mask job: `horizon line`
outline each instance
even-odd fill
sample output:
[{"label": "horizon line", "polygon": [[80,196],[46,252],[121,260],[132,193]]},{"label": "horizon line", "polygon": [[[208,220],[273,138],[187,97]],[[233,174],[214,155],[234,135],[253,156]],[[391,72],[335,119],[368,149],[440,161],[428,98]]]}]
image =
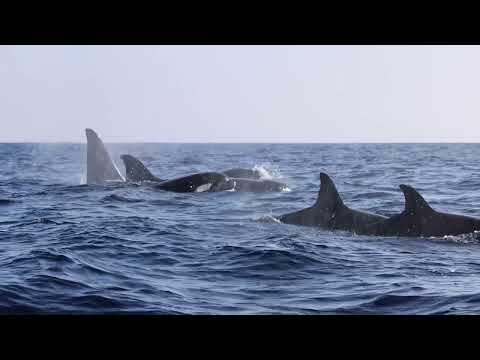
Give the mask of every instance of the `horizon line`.
[{"label": "horizon line", "polygon": [[[265,144],[341,144],[480,144],[480,140],[476,142],[472,141],[286,141],[282,142],[254,141],[238,141],[234,142],[220,141],[147,141],[120,141],[108,142],[104,141],[105,144],[207,144]],[[0,144],[87,144],[87,142],[59,141],[0,141]]]}]

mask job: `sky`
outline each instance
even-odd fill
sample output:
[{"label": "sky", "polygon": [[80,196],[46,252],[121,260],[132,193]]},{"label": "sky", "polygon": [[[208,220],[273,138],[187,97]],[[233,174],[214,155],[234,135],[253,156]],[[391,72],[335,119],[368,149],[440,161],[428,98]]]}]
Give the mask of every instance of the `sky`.
[{"label": "sky", "polygon": [[480,138],[480,46],[178,46],[0,46],[0,142],[86,142],[84,128],[93,128],[105,142],[478,142]]}]

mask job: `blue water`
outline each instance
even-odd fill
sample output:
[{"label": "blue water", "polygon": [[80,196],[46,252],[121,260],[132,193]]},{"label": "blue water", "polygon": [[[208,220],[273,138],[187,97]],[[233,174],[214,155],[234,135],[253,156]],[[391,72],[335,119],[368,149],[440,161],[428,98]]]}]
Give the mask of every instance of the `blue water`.
[{"label": "blue water", "polygon": [[118,155],[129,152],[141,159],[158,177],[171,178],[201,171],[219,171],[233,167],[262,168],[267,176],[286,182],[292,191],[281,193],[243,193],[235,192],[180,194],[161,191],[145,186],[118,184],[103,186],[85,185],[86,144],[0,144],[0,313],[76,313],[217,314],[471,314],[480,312],[480,235],[474,234],[441,238],[394,238],[359,236],[346,232],[335,232],[277,223],[272,217],[313,205],[319,186],[319,174],[321,170],[332,177],[346,203],[353,208],[388,215],[401,211],[405,200],[397,185],[404,183],[416,187],[435,209],[480,217],[480,145],[466,144],[300,144],[296,145],[278,144],[106,144],[120,169],[125,171]]}]

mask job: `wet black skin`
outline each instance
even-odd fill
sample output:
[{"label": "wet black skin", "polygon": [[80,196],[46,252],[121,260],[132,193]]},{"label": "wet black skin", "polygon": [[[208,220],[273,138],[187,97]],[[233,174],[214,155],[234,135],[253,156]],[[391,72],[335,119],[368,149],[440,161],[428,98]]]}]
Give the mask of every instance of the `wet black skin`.
[{"label": "wet black skin", "polygon": [[288,224],[319,227],[324,229],[333,230],[344,230],[359,233],[366,231],[370,224],[377,223],[386,219],[386,217],[357,210],[351,209],[344,204],[331,178],[326,173],[321,173],[320,178],[321,184],[316,203],[312,206],[302,210],[280,216],[278,219],[282,222]]},{"label": "wet black skin", "polygon": [[232,179],[235,183],[235,188],[234,186],[235,191],[261,192],[279,192],[287,190],[287,185],[278,181],[268,180],[242,179],[244,178],[234,178]]},{"label": "wet black skin", "polygon": [[234,182],[226,177],[224,174],[212,172],[205,173],[200,173],[187,176],[162,182],[155,186],[156,189],[175,192],[211,192],[232,190],[234,186]]},{"label": "wet black skin", "polygon": [[228,179],[223,173],[210,172],[200,173],[170,180],[166,180],[159,178],[154,175],[146,168],[142,162],[131,155],[121,155],[121,159],[123,160],[126,170],[126,177],[127,181],[138,182],[148,181],[149,182],[158,183],[155,188],[167,191],[178,192],[187,192],[222,191],[232,189],[234,185],[232,181]]},{"label": "wet black skin", "polygon": [[137,182],[146,181],[157,182],[161,182],[166,181],[155,176],[145,167],[143,163],[134,157],[130,155],[121,155],[121,159],[123,160],[125,166],[126,172],[126,181]]},{"label": "wet black skin", "polygon": [[380,222],[370,225],[363,230],[362,234],[368,235],[391,236],[424,237],[434,237],[472,233],[480,230],[480,219],[462,215],[444,213],[434,210],[414,188],[406,185],[399,185],[405,197],[405,208],[403,212]]},{"label": "wet black skin", "polygon": [[[199,173],[171,180],[164,180],[157,177],[148,170],[141,161],[131,155],[120,155],[123,161],[126,169],[126,180],[133,182],[141,182],[145,181],[159,183],[155,188],[176,192],[219,191],[231,190],[257,192],[282,191],[287,188],[286,184],[271,180],[258,180],[260,174],[257,170],[253,170],[237,168],[228,170],[222,173],[214,172]],[[226,175],[225,173],[249,176],[253,178],[236,178]]]}]

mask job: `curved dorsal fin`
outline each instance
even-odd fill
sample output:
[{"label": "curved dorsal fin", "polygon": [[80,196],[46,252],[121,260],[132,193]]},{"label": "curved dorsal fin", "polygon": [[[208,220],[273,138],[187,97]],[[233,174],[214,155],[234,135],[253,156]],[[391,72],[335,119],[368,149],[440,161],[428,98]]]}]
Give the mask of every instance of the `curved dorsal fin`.
[{"label": "curved dorsal fin", "polygon": [[405,211],[406,211],[412,214],[419,214],[423,213],[434,212],[434,211],[424,198],[412,187],[403,184],[399,186],[404,194],[405,200]]},{"label": "curved dorsal fin", "polygon": [[151,173],[140,160],[131,155],[126,154],[120,156],[124,163],[126,170],[126,177],[127,181],[132,181],[136,182],[143,181],[162,181]]},{"label": "curved dorsal fin", "polygon": [[92,129],[87,128],[85,131],[87,139],[87,184],[102,184],[108,181],[124,181],[124,179],[110,156],[102,141]]},{"label": "curved dorsal fin", "polygon": [[320,188],[316,202],[314,206],[332,210],[333,211],[337,205],[343,205],[343,202],[336,188],[334,183],[328,175],[324,173],[320,173],[320,181],[321,183]]}]

